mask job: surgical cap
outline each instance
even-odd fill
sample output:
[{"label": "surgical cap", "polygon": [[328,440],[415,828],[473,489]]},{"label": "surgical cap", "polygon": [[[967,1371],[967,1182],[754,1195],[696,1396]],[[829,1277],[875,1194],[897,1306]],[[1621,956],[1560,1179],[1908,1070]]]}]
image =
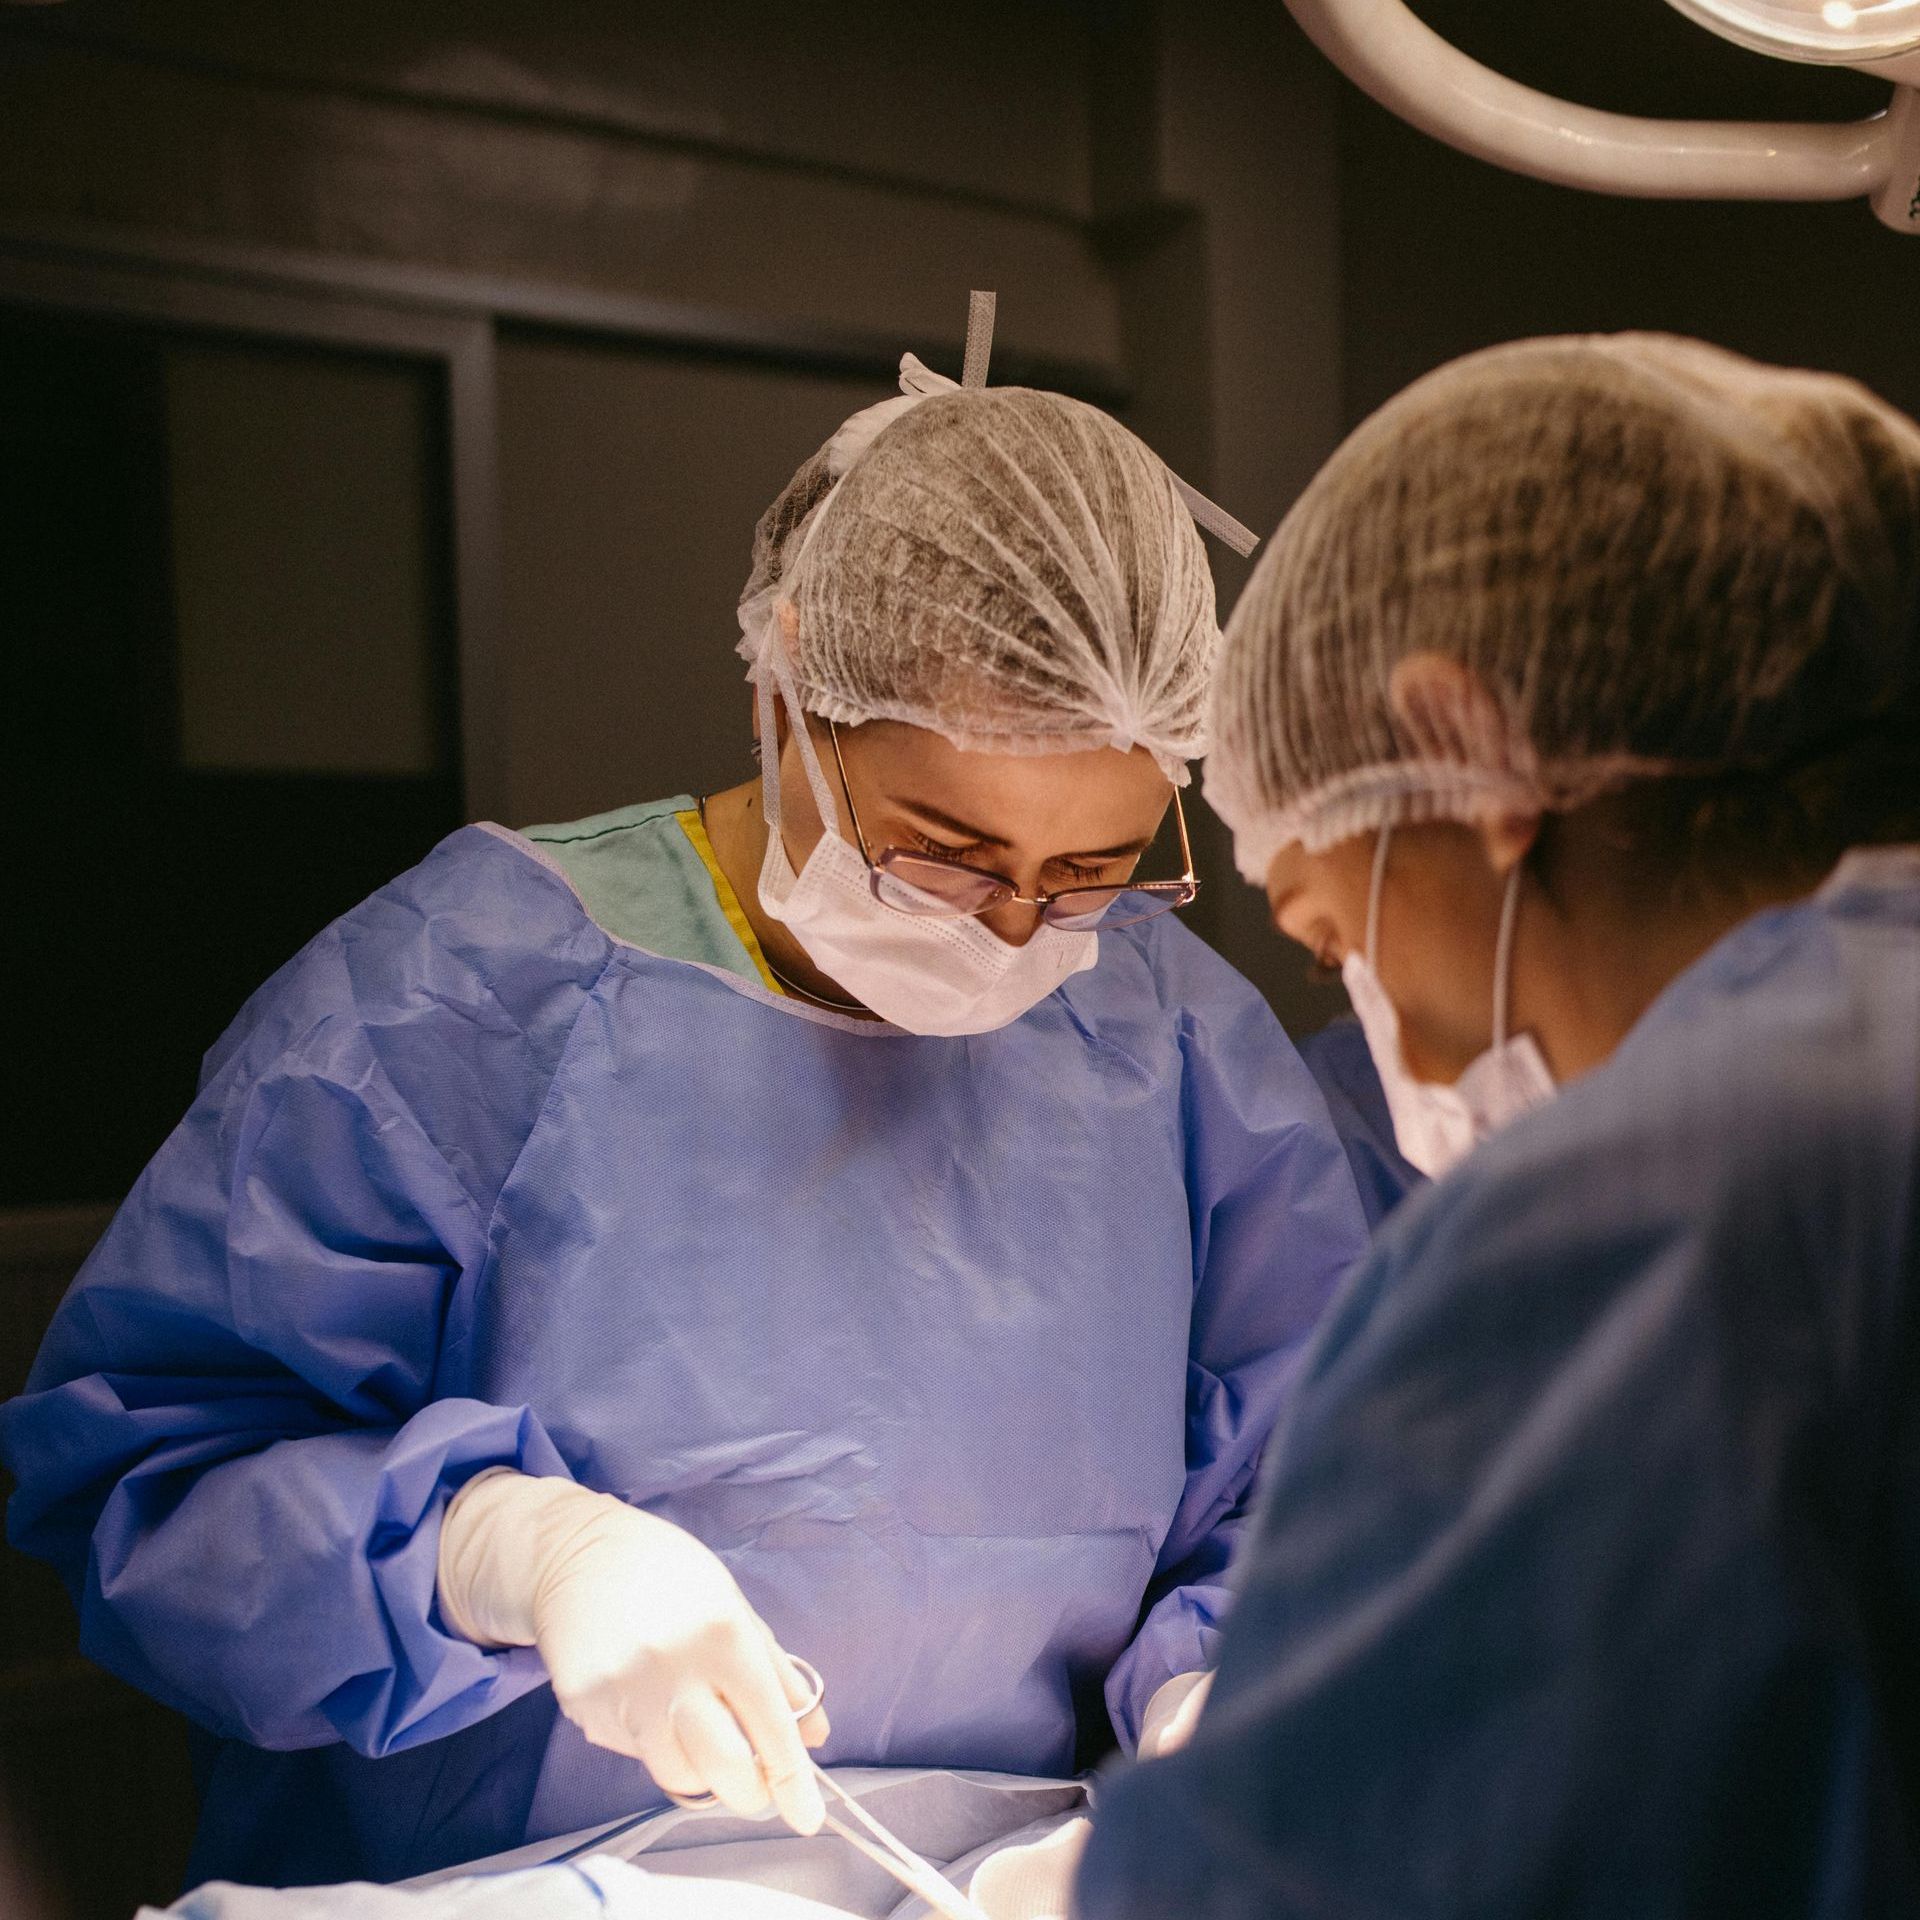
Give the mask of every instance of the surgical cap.
[{"label": "surgical cap", "polygon": [[[1270,543],[1231,618],[1211,707],[1215,747],[1206,769],[1206,796],[1234,830],[1239,868],[1260,885],[1277,850],[1296,840],[1310,851],[1380,826],[1427,819],[1471,821],[1493,812],[1567,810],[1638,780],[1769,770],[1837,749],[1913,702],[1920,668],[1920,427],[1850,380],[1765,366],[1681,337],[1622,335],[1531,340],[1476,353],[1424,377],[1360,425],[1309,486]],[[1421,653],[1467,668],[1483,692],[1457,704],[1405,696],[1396,670]]]},{"label": "surgical cap", "polygon": [[845,725],[885,718],[932,730],[963,748],[1022,753],[1144,746],[1177,784],[1203,746],[1205,697],[1219,642],[1214,586],[1191,509],[1169,469],[1135,436],[1102,411],[1062,395],[1015,387],[960,387],[927,373],[910,354],[903,362],[902,396],[855,416],[800,470],[761,520],[740,611],[743,655],[756,682],[773,671],[780,602],[791,602],[798,618],[788,666],[805,709]]}]

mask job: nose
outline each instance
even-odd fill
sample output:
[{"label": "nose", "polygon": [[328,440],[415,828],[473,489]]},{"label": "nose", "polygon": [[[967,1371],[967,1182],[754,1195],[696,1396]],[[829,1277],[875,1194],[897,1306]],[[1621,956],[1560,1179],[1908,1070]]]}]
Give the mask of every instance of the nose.
[{"label": "nose", "polygon": [[1041,924],[1039,908],[1013,901],[978,916],[987,929],[1012,947],[1022,947],[1030,941]]}]

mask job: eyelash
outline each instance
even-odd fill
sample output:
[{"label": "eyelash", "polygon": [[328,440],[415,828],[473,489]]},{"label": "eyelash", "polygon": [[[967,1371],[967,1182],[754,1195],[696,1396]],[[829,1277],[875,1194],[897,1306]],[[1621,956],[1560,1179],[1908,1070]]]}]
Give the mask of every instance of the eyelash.
[{"label": "eyelash", "polygon": [[909,843],[919,850],[933,855],[952,860],[962,860],[971,847],[954,847],[939,842],[920,832],[909,830],[907,837]]},{"label": "eyelash", "polygon": [[[957,848],[938,842],[920,832],[910,832],[908,838],[919,850],[948,859],[964,861],[966,855],[972,848]],[[1097,884],[1107,869],[1103,866],[1089,866],[1062,861],[1056,863],[1062,873],[1076,884]]]},{"label": "eyelash", "polygon": [[1339,983],[1343,978],[1341,963],[1333,957],[1334,946],[1327,929],[1315,929],[1320,936],[1310,950],[1310,958],[1307,973],[1309,980],[1316,985],[1331,985]]}]

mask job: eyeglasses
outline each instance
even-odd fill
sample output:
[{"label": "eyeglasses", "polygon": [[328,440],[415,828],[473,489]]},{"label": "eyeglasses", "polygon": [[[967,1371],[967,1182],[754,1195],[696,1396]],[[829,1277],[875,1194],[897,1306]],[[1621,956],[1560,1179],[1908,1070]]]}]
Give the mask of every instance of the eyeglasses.
[{"label": "eyeglasses", "polygon": [[978,916],[1015,903],[1034,907],[1047,924],[1067,930],[1113,929],[1136,924],[1189,904],[1197,895],[1198,883],[1179,794],[1173,793],[1183,872],[1180,879],[1069,888],[1033,896],[1023,895],[1009,878],[950,857],[893,847],[870,853],[848,781],[835,724],[826,724],[860,853],[867,866],[872,895],[884,905],[912,916],[949,919]]}]

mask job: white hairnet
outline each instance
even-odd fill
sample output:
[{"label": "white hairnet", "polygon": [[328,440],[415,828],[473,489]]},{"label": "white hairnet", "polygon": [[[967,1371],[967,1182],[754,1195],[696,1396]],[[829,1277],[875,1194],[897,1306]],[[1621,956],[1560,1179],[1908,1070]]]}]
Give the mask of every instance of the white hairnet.
[{"label": "white hairnet", "polygon": [[798,615],[791,678],[804,708],[841,724],[888,718],[929,729],[962,747],[1024,753],[1145,746],[1176,783],[1186,783],[1186,762],[1202,751],[1205,696],[1219,641],[1213,582],[1190,503],[1164,463],[1111,416],[1062,395],[1020,388],[957,387],[905,356],[899,397],[857,414],[796,474],[757,528],[752,570],[741,600],[742,652],[754,681],[772,672],[779,602],[791,601]]},{"label": "white hairnet", "polygon": [[[1421,379],[1360,426],[1316,477],[1276,533],[1231,618],[1211,708],[1215,746],[1206,771],[1206,795],[1235,831],[1237,864],[1257,884],[1288,842],[1314,849],[1387,823],[1569,808],[1638,779],[1771,769],[1832,749],[1913,699],[1920,668],[1920,428],[1852,381],[1765,366],[1688,339],[1629,335],[1526,341],[1471,355]],[[1395,669],[1424,652],[1465,667],[1486,693],[1460,703],[1406,698]]]}]

